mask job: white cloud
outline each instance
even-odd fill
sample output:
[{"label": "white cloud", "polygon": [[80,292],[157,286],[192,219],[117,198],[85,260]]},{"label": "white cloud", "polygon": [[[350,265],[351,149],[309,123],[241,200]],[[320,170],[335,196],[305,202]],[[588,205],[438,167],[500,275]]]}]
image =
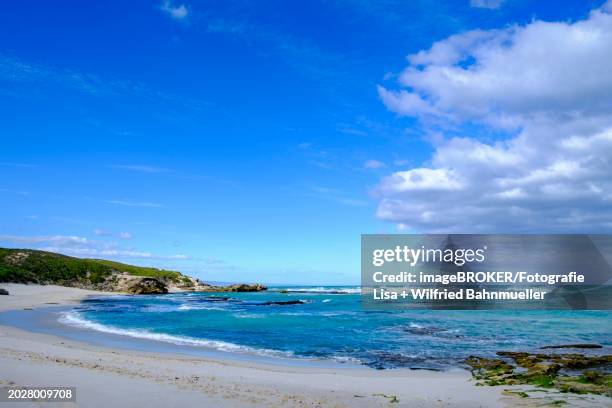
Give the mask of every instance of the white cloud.
[{"label": "white cloud", "polygon": [[128,232],[120,232],[119,235],[120,238],[123,239],[128,240],[133,238],[132,234]]},{"label": "white cloud", "polygon": [[75,245],[87,245],[92,242],[86,238],[77,236],[64,236],[60,235],[48,236],[22,236],[0,235],[0,241],[28,244],[40,244],[42,243],[60,246]]},{"label": "white cloud", "polygon": [[436,43],[428,50],[409,56],[410,66],[400,75],[400,83],[407,88],[394,92],[379,86],[379,94],[389,109],[400,114],[420,116],[431,115],[438,119],[459,121],[468,119],[484,121],[496,126],[521,126],[536,119],[565,118],[569,115],[577,117],[584,114],[591,116],[606,115],[612,108],[612,100],[609,96],[612,79],[610,43],[612,45],[612,15],[601,10],[594,10],[587,19],[573,23],[535,21],[525,26],[513,26],[502,30],[474,31],[453,36]]},{"label": "white cloud", "polygon": [[171,17],[177,20],[183,20],[188,17],[189,12],[188,8],[183,4],[178,5],[174,5],[171,1],[167,0],[161,4],[160,9]]},{"label": "white cloud", "polygon": [[168,255],[160,255],[149,252],[136,250],[132,248],[124,248],[112,243],[107,243],[77,236],[65,236],[61,235],[43,236],[26,236],[0,235],[0,242],[31,246],[47,251],[82,257],[128,258],[160,260],[186,260],[191,258],[187,255],[182,254]]},{"label": "white cloud", "polygon": [[134,201],[126,199],[121,199],[123,200],[107,200],[104,202],[111,204],[124,206],[135,207],[161,208],[165,206],[162,204],[151,202],[146,202]]},{"label": "white cloud", "polygon": [[367,169],[378,169],[386,167],[385,163],[382,162],[378,160],[371,159],[371,160],[366,160],[363,166]]},{"label": "white cloud", "polygon": [[[434,44],[431,48],[409,56],[409,65],[400,76],[400,88],[396,90],[379,87],[379,95],[387,107],[398,114],[417,117],[426,127],[463,132],[463,135],[438,139],[433,142],[434,154],[424,165],[392,174],[382,180],[375,192],[379,199],[378,217],[417,231],[458,232],[512,231],[533,232],[612,231],[612,111],[612,2],[588,14],[588,19],[572,22],[550,22],[534,21],[524,26],[513,26],[498,30],[468,32],[450,37]],[[476,128],[508,133],[510,137],[494,142],[477,137],[478,133],[466,136]]]},{"label": "white cloud", "polygon": [[415,191],[446,191],[461,190],[464,185],[454,171],[444,168],[433,169],[425,168],[415,168],[407,171],[397,172],[383,180],[380,186],[380,191],[391,194]]},{"label": "white cloud", "polygon": [[154,166],[146,165],[124,164],[118,164],[116,165],[108,165],[109,168],[138,172],[145,173],[161,173],[170,171],[168,169]]},{"label": "white cloud", "polygon": [[470,3],[471,7],[482,8],[492,9],[496,9],[500,7],[503,1],[501,0],[470,0]]}]

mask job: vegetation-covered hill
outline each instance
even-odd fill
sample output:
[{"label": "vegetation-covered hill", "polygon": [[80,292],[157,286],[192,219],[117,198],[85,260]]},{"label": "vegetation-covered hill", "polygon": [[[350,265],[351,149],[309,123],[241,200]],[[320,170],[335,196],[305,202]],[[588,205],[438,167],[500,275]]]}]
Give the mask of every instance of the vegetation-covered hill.
[{"label": "vegetation-covered hill", "polygon": [[88,287],[108,290],[107,283],[116,274],[126,273],[130,275],[157,279],[167,284],[184,285],[190,286],[191,279],[180,272],[153,268],[136,266],[105,260],[75,258],[55,253],[29,249],[12,249],[0,248],[0,282],[55,284],[70,286]]},{"label": "vegetation-covered hill", "polygon": [[166,293],[170,290],[183,290],[209,292],[245,292],[267,290],[266,286],[259,284],[250,285],[246,284],[238,284],[227,286],[215,286],[204,283],[197,279],[182,274],[176,271],[130,265],[107,260],[77,258],[50,252],[28,249],[14,249],[0,248],[0,282],[51,284],[100,290],[132,293],[136,294],[157,293]]}]

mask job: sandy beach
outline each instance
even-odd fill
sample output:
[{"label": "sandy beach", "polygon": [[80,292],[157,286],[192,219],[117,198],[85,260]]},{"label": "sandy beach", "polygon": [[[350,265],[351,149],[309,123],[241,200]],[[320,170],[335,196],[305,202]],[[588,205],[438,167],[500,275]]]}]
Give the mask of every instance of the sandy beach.
[{"label": "sandy beach", "polygon": [[[68,403],[64,406],[105,407],[109,406],[126,407],[208,406],[231,407],[427,407],[435,406],[476,407],[516,406],[520,401],[517,397],[502,394],[504,387],[476,387],[467,371],[438,372],[423,370],[376,370],[364,367],[342,368],[297,367],[246,361],[199,358],[177,354],[144,352],[96,346],[51,335],[31,332],[7,326],[0,326],[0,385],[37,386],[43,385],[74,386],[77,390],[77,403]],[[69,305],[97,292],[54,286],[18,285],[1,285],[12,294],[0,297],[0,311],[48,307],[55,304]],[[28,403],[17,403],[20,408]]]}]

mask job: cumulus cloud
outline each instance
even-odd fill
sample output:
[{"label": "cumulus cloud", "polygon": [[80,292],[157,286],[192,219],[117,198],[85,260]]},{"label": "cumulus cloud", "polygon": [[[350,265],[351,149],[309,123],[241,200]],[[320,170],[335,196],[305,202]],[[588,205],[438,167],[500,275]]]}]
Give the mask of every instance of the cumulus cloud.
[{"label": "cumulus cloud", "polygon": [[[553,22],[533,21],[526,25],[486,31],[478,30],[452,36],[436,43],[431,48],[409,56],[409,66],[401,73],[399,89],[379,88],[379,96],[388,108],[400,115],[418,117],[424,125],[459,130],[464,134],[435,140],[433,156],[425,164],[389,175],[380,182],[375,192],[379,198],[378,216],[412,230],[434,232],[541,232],[612,231],[612,113],[612,2],[601,7],[592,11],[586,19],[573,22]],[[507,133],[506,139],[494,141],[480,137],[475,128]]]},{"label": "cumulus cloud", "polygon": [[171,1],[167,0],[161,4],[160,9],[174,19],[179,20],[183,20],[188,17],[189,12],[188,8],[183,4],[178,5],[174,5]]},{"label": "cumulus cloud", "polygon": [[185,260],[191,258],[185,254],[165,255],[160,255],[149,252],[136,250],[132,248],[126,248],[118,246],[114,243],[110,243],[89,239],[85,237],[75,236],[54,235],[48,236],[28,236],[0,235],[0,242],[31,246],[47,251],[56,252],[68,255],[87,257],[128,258],[144,259],[167,260]]}]

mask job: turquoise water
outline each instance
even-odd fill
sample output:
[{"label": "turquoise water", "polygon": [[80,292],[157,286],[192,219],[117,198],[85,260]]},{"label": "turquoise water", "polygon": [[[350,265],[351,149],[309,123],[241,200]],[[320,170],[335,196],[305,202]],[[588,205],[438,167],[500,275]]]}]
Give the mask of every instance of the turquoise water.
[{"label": "turquoise water", "polygon": [[[609,353],[612,348],[612,311],[463,311],[419,310],[382,312],[361,309],[358,288],[291,288],[289,293],[282,293],[280,288],[258,293],[188,293],[148,296],[125,296],[91,299],[59,318],[62,323],[110,333],[196,347],[209,348],[238,353],[355,362],[379,369],[400,367],[438,369],[460,366],[463,359],[470,355],[492,355],[501,350],[530,350],[546,345],[569,343],[597,343],[605,345],[598,352]],[[270,302],[292,302],[296,304],[276,304]]]}]

